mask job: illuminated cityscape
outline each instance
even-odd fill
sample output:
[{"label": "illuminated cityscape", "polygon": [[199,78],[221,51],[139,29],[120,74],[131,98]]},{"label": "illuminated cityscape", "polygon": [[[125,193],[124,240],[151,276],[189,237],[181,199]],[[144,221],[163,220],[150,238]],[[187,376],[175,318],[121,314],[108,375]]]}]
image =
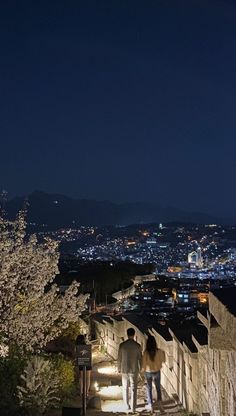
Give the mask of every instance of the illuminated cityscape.
[{"label": "illuminated cityscape", "polygon": [[82,262],[97,261],[111,262],[128,261],[137,264],[147,264],[152,263],[155,267],[155,273],[173,277],[223,279],[234,277],[235,273],[236,247],[236,227],[232,226],[208,225],[167,225],[161,228],[155,225],[118,227],[81,227],[77,229],[63,229],[53,232],[41,232],[40,236],[50,236],[61,242],[61,252],[63,257],[66,253],[72,255]]},{"label": "illuminated cityscape", "polygon": [[[143,314],[167,320],[175,319],[177,314],[181,314],[186,317],[195,317],[198,309],[207,307],[209,290],[222,287],[233,287],[236,283],[236,228],[232,226],[208,225],[154,224],[150,225],[135,225],[124,227],[81,227],[77,229],[63,229],[50,233],[40,233],[40,235],[49,235],[60,241],[62,279],[63,286],[67,286],[67,277],[69,282],[72,276],[80,281],[84,290],[95,291],[99,292],[100,279],[96,280],[96,273],[90,283],[83,273],[84,268],[93,272],[98,264],[102,272],[103,268],[107,270],[109,281],[109,273],[117,272],[118,278],[116,284],[107,286],[106,293],[106,303],[109,297],[110,308],[117,312],[133,311],[137,314]],[[124,282],[120,270],[122,264],[143,268],[136,270],[135,274],[145,273],[153,277],[139,282],[132,273]],[[122,295],[119,304],[114,303],[114,293],[122,287]],[[105,302],[104,296],[97,296],[97,304]],[[132,285],[135,281],[135,288],[132,293],[125,289]]]},{"label": "illuminated cityscape", "polygon": [[135,0],[44,1],[1,1],[0,25],[1,61],[0,87],[1,141],[0,166],[0,416],[114,416],[236,416],[236,194],[235,190],[236,150],[236,0]]}]

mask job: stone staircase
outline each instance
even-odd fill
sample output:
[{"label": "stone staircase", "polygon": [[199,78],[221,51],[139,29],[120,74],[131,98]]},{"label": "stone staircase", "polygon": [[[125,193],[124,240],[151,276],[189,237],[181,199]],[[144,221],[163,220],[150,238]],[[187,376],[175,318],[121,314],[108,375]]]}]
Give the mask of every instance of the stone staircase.
[{"label": "stone staircase", "polygon": [[[87,414],[89,416],[102,416],[115,414],[126,415],[122,398],[121,375],[114,371],[108,371],[116,368],[116,363],[108,356],[102,353],[97,350],[94,359],[94,363],[92,375],[91,393],[91,397],[88,403]],[[163,400],[161,406],[154,403],[153,410],[153,415],[157,416],[161,415],[172,416],[185,416],[186,414],[175,398],[170,398],[164,390],[162,390],[162,396]],[[143,416],[152,414],[145,408],[146,402],[146,388],[143,377],[140,377],[137,394],[137,415],[139,414]],[[96,385],[99,386],[96,392],[95,387]]]}]

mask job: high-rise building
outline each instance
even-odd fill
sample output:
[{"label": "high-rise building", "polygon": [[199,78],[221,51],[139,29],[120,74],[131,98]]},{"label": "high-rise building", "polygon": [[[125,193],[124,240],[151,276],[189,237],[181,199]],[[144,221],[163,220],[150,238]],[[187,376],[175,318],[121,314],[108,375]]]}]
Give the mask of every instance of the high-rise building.
[{"label": "high-rise building", "polygon": [[197,250],[192,252],[188,254],[188,262],[190,266],[190,267],[194,267],[201,268],[203,267],[203,261],[201,252],[201,248],[199,247],[198,246]]}]

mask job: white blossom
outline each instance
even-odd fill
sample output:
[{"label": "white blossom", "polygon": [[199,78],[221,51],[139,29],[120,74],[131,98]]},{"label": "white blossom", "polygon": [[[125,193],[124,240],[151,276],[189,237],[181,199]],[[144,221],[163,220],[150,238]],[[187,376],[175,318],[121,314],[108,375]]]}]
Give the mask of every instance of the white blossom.
[{"label": "white blossom", "polygon": [[9,352],[9,347],[8,345],[0,344],[0,358],[6,358],[8,356]]},{"label": "white blossom", "polygon": [[9,221],[4,218],[0,218],[0,331],[9,341],[13,340],[20,346],[30,351],[36,350],[43,347],[51,340],[60,334],[62,330],[67,328],[70,322],[77,322],[87,297],[83,295],[78,295],[79,283],[73,282],[62,297],[59,292],[58,286],[52,282],[58,272],[58,262],[59,256],[58,243],[48,238],[43,243],[39,243],[36,236],[32,235],[27,239],[26,234],[26,227],[25,214],[22,210],[14,221]]}]

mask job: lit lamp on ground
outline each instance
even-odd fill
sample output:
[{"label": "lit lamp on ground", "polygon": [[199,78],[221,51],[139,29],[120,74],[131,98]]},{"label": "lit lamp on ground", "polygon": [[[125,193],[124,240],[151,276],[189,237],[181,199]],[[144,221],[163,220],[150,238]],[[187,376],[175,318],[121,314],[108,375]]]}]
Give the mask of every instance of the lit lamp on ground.
[{"label": "lit lamp on ground", "polygon": [[94,388],[97,393],[99,390],[99,385],[97,381],[95,381],[94,384]]}]

